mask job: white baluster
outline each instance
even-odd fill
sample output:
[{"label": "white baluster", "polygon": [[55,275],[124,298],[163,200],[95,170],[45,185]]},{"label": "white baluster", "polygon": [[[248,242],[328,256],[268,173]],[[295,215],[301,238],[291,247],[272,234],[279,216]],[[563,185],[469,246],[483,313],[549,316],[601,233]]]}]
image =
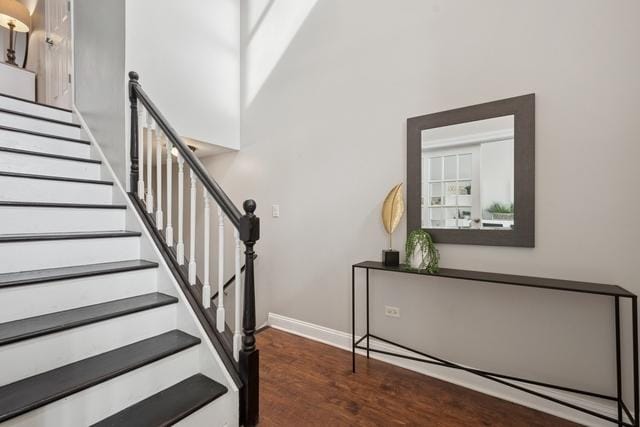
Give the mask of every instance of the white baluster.
[{"label": "white baluster", "polygon": [[176,249],[177,255],[178,264],[183,266],[184,262],[184,253],[183,230],[183,218],[184,202],[183,198],[184,174],[184,161],[179,153],[178,156],[178,241]]},{"label": "white baluster", "polygon": [[203,186],[204,208],[204,216],[203,220],[204,222],[204,279],[202,297],[202,304],[205,308],[209,308],[211,304],[210,268],[210,200],[206,189]]},{"label": "white baluster", "polygon": [[160,133],[160,129],[156,129],[159,134],[158,140],[156,146],[156,193],[157,197],[156,218],[156,226],[158,230],[162,230],[163,228],[162,194],[162,167],[161,163],[162,157],[162,150],[164,143],[164,134]]},{"label": "white baluster", "polygon": [[154,126],[154,122],[152,116],[147,111],[147,160],[146,164],[147,168],[147,180],[146,207],[147,213],[152,214],[154,206],[154,201],[152,183],[152,158],[153,144]]},{"label": "white baluster", "polygon": [[194,170],[190,170],[190,243],[189,281],[190,285],[195,285],[196,281],[196,272],[195,249],[195,230],[196,214],[195,210],[196,206],[196,188],[195,175],[193,171]]},{"label": "white baluster", "polygon": [[172,153],[171,155],[172,146],[171,142],[167,138],[167,216],[167,223],[165,233],[166,242],[169,247],[173,247],[173,238],[172,215]]},{"label": "white baluster", "polygon": [[221,208],[218,206],[218,304],[216,321],[218,332],[224,332],[225,326],[224,292],[224,215]]},{"label": "white baluster", "polygon": [[[144,112],[142,105],[138,105],[138,161],[139,169],[137,187],[137,195],[140,200],[145,200],[144,173]],[[135,185],[132,182],[131,185]]]},{"label": "white baluster", "polygon": [[235,360],[239,362],[239,353],[241,346],[242,330],[241,326],[242,312],[242,291],[241,268],[241,242],[239,238],[239,231],[234,229],[235,249],[235,302],[234,325],[233,352]]}]

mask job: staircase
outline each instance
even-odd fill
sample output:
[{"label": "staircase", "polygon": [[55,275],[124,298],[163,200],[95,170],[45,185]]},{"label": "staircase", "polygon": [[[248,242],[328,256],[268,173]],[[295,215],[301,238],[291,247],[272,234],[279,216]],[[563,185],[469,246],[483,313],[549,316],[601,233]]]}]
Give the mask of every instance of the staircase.
[{"label": "staircase", "polygon": [[88,141],[87,135],[72,112],[0,95],[0,367],[0,422],[8,426],[137,426],[192,425],[231,426],[240,424],[239,414],[241,382],[233,379],[236,374],[223,363],[198,310],[194,308],[154,240],[121,187],[114,181],[95,144]]}]

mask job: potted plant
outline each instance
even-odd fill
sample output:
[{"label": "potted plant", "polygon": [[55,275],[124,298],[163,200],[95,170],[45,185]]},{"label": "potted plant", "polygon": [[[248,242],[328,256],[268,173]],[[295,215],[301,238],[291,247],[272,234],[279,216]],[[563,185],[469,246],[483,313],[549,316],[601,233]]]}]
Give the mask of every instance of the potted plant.
[{"label": "potted plant", "polygon": [[492,214],[492,219],[499,220],[513,220],[514,214],[514,208],[513,203],[509,204],[504,204],[495,202],[486,210]]},{"label": "potted plant", "polygon": [[417,229],[410,232],[407,239],[405,247],[406,257],[406,263],[412,268],[420,270],[425,270],[429,273],[436,273],[439,268],[439,264],[440,254],[434,243],[430,234],[423,229]]}]

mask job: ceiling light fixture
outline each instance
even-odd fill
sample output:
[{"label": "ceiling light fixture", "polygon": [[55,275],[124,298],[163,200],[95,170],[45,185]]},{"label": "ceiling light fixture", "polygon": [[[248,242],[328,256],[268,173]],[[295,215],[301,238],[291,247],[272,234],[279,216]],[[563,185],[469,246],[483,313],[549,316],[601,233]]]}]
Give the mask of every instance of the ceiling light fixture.
[{"label": "ceiling light fixture", "polygon": [[[177,147],[173,146],[171,150],[171,154],[175,157],[178,157],[179,152],[177,148]],[[186,146],[193,152],[194,152],[198,149],[194,146],[188,145]]]}]

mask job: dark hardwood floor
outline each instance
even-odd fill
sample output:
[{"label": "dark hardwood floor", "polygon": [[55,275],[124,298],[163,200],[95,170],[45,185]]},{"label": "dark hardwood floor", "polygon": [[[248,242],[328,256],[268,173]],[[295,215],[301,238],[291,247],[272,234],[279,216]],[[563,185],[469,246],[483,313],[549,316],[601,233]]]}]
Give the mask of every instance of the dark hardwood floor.
[{"label": "dark hardwood floor", "polygon": [[378,361],[357,356],[358,373],[351,374],[351,355],[346,351],[270,328],[257,334],[261,362],[260,377],[260,426],[321,426],[325,427],[348,426],[432,426],[439,427],[466,426],[528,426],[576,426],[576,424],[518,405]]}]

